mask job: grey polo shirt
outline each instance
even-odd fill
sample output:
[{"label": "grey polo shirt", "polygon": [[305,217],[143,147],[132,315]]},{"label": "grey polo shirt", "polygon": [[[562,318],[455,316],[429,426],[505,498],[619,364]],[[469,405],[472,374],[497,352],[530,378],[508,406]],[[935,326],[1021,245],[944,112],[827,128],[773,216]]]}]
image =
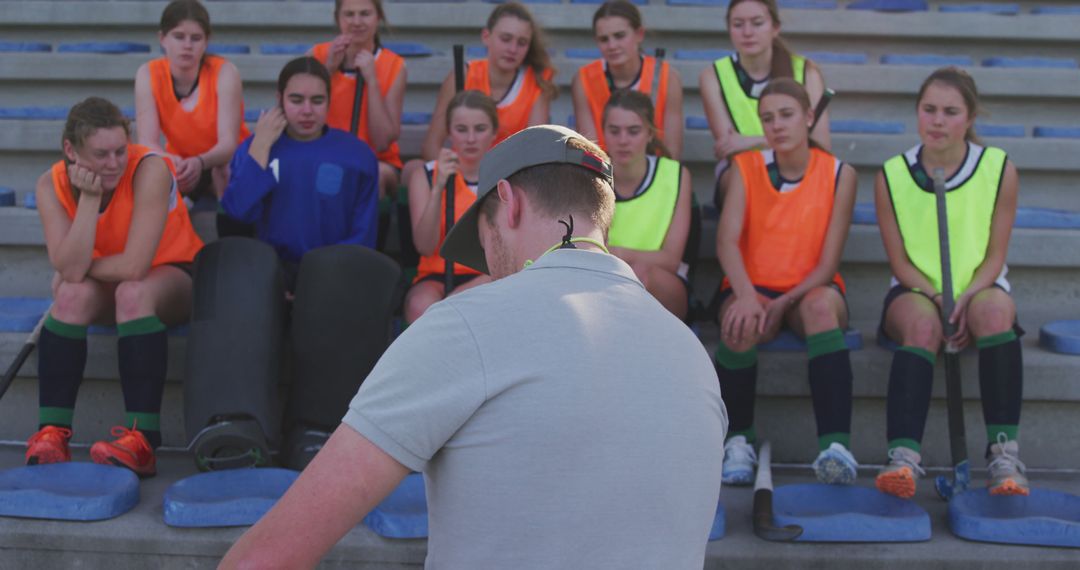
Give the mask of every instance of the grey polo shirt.
[{"label": "grey polo shirt", "polygon": [[711,360],[697,338],[645,290],[628,265],[612,255],[579,250],[556,250],[519,273],[437,303],[392,344],[355,396],[343,421],[408,468],[425,473],[429,514],[428,568],[688,568],[701,569],[709,530],[719,496],[724,436],[728,421]]}]

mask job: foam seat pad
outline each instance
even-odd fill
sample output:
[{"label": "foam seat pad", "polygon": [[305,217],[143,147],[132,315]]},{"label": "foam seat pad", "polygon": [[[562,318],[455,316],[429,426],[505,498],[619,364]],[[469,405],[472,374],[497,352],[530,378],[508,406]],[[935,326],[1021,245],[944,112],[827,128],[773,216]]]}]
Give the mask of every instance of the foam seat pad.
[{"label": "foam seat pad", "polygon": [[1032,488],[1030,496],[991,496],[986,489],[970,490],[954,497],[949,503],[949,521],[952,532],[962,538],[975,541],[1017,544],[1080,548],[1080,496],[1049,490]]},{"label": "foam seat pad", "polygon": [[717,510],[715,514],[708,541],[713,541],[718,540],[724,537],[726,529],[726,512],[722,503],[718,503]]},{"label": "foam seat pad", "polygon": [[866,487],[814,484],[801,484],[776,487],[773,498],[774,520],[776,526],[797,525],[803,528],[803,532],[796,540],[803,542],[908,542],[925,541],[931,539],[931,526],[929,514],[914,502],[894,497]]},{"label": "foam seat pad", "polygon": [[406,476],[396,489],[377,506],[363,519],[363,523],[378,535],[388,538],[424,538],[428,536],[427,506],[423,475],[419,473],[413,473]]},{"label": "foam seat pad", "polygon": [[178,481],[167,489],[163,501],[165,524],[177,527],[216,527],[245,526],[254,524],[277,502],[298,476],[300,472],[279,468],[260,468],[217,471],[197,474]]},{"label": "foam seat pad", "polygon": [[67,462],[42,465],[21,467],[0,471],[0,515],[25,518],[88,521],[112,519],[129,511],[139,503],[139,478],[129,469],[84,462]]},{"label": "foam seat pad", "polygon": [[[800,338],[792,332],[787,330],[782,330],[773,340],[758,345],[758,350],[764,352],[798,352],[806,350],[806,344],[804,340]],[[850,350],[859,350],[863,347],[863,343],[861,333],[856,329],[849,329],[844,332],[844,340]]]},{"label": "foam seat pad", "polygon": [[1061,320],[1045,324],[1040,328],[1039,345],[1050,351],[1066,354],[1080,355],[1080,320]]},{"label": "foam seat pad", "polygon": [[28,333],[32,331],[50,305],[52,300],[45,298],[19,297],[0,297],[0,332]]}]

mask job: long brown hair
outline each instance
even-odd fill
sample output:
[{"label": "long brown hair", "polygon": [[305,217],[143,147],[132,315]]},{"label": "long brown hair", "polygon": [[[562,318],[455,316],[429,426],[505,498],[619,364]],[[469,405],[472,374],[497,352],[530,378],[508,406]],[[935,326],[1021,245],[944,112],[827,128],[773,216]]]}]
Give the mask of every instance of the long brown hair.
[{"label": "long brown hair", "polygon": [[[784,77],[794,77],[794,72],[792,61],[792,52],[778,34],[772,41],[772,55],[770,73],[772,79]],[[765,6],[775,28],[780,28],[781,24],[778,7],[775,0],[733,0],[729,3],[725,20],[730,30],[731,15],[734,8],[739,4],[750,1],[759,3]]]},{"label": "long brown hair", "polygon": [[209,15],[205,7],[196,0],[174,0],[165,7],[162,13],[159,24],[159,30],[162,34],[166,34],[185,21],[192,21],[199,25],[205,35],[209,38],[211,34],[211,28]]},{"label": "long brown hair", "polygon": [[532,32],[529,48],[523,63],[534,70],[537,82],[544,94],[547,98],[554,99],[557,95],[557,89],[552,82],[544,79],[543,75],[546,70],[550,69],[554,72],[546,46],[546,41],[542,30],[528,9],[517,1],[509,1],[495,7],[489,16],[485,27],[490,33],[503,17],[514,17],[530,25]]},{"label": "long brown hair", "polygon": [[617,108],[633,112],[640,118],[652,135],[652,139],[646,149],[646,153],[667,157],[672,155],[661,139],[659,131],[655,125],[654,114],[654,107],[650,97],[638,91],[629,89],[618,89],[613,92],[604,108],[601,125],[606,126],[610,109]]},{"label": "long brown hair", "polygon": [[479,110],[485,113],[491,122],[493,131],[497,131],[499,126],[497,105],[492,99],[480,91],[474,90],[465,90],[458,93],[453,97],[448,105],[446,115],[446,128],[448,132],[451,130],[451,118],[455,110],[461,107],[475,110]]},{"label": "long brown hair", "polygon": [[[978,92],[975,81],[967,72],[956,66],[948,66],[936,70],[924,81],[920,87],[916,101],[916,109],[921,102],[927,88],[931,85],[937,83],[954,89],[961,95],[967,109],[969,119],[974,119],[982,113],[980,105]],[[965,134],[965,140],[977,143],[981,142],[974,129],[974,122]]]},{"label": "long brown hair", "polygon": [[[376,11],[379,22],[378,28],[381,30],[386,31],[389,26],[383,5],[382,0],[370,0]],[[333,16],[335,24],[339,25],[339,14],[344,0],[335,0]],[[374,40],[377,47],[380,43],[380,37],[379,32],[377,29]]]}]

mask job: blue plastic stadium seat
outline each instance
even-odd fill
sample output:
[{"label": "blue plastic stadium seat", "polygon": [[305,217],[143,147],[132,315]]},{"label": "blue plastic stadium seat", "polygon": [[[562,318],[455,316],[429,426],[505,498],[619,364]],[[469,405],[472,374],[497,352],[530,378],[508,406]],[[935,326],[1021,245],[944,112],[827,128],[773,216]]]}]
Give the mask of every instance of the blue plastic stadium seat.
[{"label": "blue plastic stadium seat", "polygon": [[466,59],[481,59],[487,57],[487,50],[486,46],[466,46]]},{"label": "blue plastic stadium seat", "polygon": [[0,107],[0,119],[19,119],[42,120],[58,120],[66,119],[68,112],[68,107],[63,107],[54,106],[50,107]]},{"label": "blue plastic stadium seat", "polygon": [[384,42],[383,44],[386,48],[403,57],[426,57],[434,55],[434,50],[424,44],[416,42]]},{"label": "blue plastic stadium seat", "polygon": [[1076,59],[1072,58],[1028,57],[994,57],[983,60],[982,65],[986,67],[1011,68],[1031,68],[1054,69],[1075,69],[1080,68]]},{"label": "blue plastic stadium seat", "polygon": [[110,519],[130,511],[139,501],[139,482],[137,476],[129,469],[82,462],[67,462],[42,465],[21,467],[0,471],[0,516],[43,519],[89,521]]},{"label": "blue plastic stadium seat", "polygon": [[1042,15],[1080,15],[1080,6],[1038,6],[1031,9],[1031,14]]},{"label": "blue plastic stadium seat", "polygon": [[831,133],[868,134],[903,134],[905,130],[904,124],[899,122],[840,119],[831,119],[829,125]]},{"label": "blue plastic stadium seat", "polygon": [[698,6],[721,7],[726,7],[730,0],[666,0],[666,4],[673,6]]},{"label": "blue plastic stadium seat", "polygon": [[873,203],[864,203],[855,203],[852,218],[852,223],[860,225],[877,225],[877,218],[875,206]]},{"label": "blue plastic stadium seat", "polygon": [[12,207],[16,205],[16,195],[14,189],[5,187],[0,187],[0,207]]},{"label": "blue plastic stadium seat", "polygon": [[1021,138],[1026,136],[1026,127],[1023,125],[993,125],[976,123],[975,128],[978,135],[988,137],[998,137]]},{"label": "blue plastic stadium seat", "polygon": [[244,121],[249,122],[257,122],[258,119],[262,110],[257,108],[246,108],[244,112]]},{"label": "blue plastic stadium seat", "polygon": [[[778,336],[770,342],[759,344],[757,348],[759,352],[801,352],[806,350],[806,343],[792,332],[787,330],[782,330]],[[855,329],[847,329],[844,334],[844,340],[850,350],[861,350],[863,346],[861,333]]]},{"label": "blue plastic stadium seat", "polygon": [[404,478],[396,489],[364,518],[363,522],[377,534],[387,538],[425,538],[428,534],[427,506],[423,475],[418,473],[412,473]]},{"label": "blue plastic stadium seat", "polygon": [[0,297],[0,332],[13,333],[28,333],[34,328],[51,304],[51,300],[46,298],[16,297]]},{"label": "blue plastic stadium seat", "polygon": [[[562,3],[562,0],[517,0],[526,4],[557,4]],[[485,2],[495,4],[499,4],[504,3],[508,0],[484,0]]]},{"label": "blue plastic stadium seat", "polygon": [[424,112],[403,112],[401,118],[402,125],[426,125],[430,123],[432,115],[432,113]]},{"label": "blue plastic stadium seat", "polygon": [[37,42],[22,42],[0,41],[0,52],[48,52],[52,51],[51,45],[47,43]]},{"label": "blue plastic stadium seat", "polygon": [[939,11],[945,13],[980,13],[1002,15],[1015,15],[1020,12],[1020,8],[1019,4],[944,4],[939,6]]},{"label": "blue plastic stadium seat", "polygon": [[[1055,209],[1026,207],[1019,207],[1013,227],[1018,228],[1045,229],[1080,229],[1080,212]],[[877,225],[876,211],[873,203],[857,203],[854,208],[852,223],[863,225]]]},{"label": "blue plastic stadium seat", "polygon": [[260,53],[267,55],[286,55],[301,56],[305,54],[311,49],[312,45],[304,43],[300,44],[272,43],[265,43],[260,45]]},{"label": "blue plastic stadium seat", "polygon": [[970,490],[954,497],[949,503],[949,523],[953,534],[969,540],[986,542],[1080,548],[1080,496],[1044,489],[1032,488],[1029,496],[991,496],[986,489]]},{"label": "blue plastic stadium seat", "polygon": [[778,0],[778,7],[782,9],[826,10],[839,8],[837,0]]},{"label": "blue plastic stadium seat", "polygon": [[853,10],[872,10],[888,12],[904,12],[929,11],[928,1],[922,0],[858,0],[848,4],[847,9]]},{"label": "blue plastic stadium seat", "polygon": [[708,130],[709,128],[707,118],[702,116],[688,116],[685,120],[685,127],[689,130]]},{"label": "blue plastic stadium seat", "polygon": [[717,504],[717,509],[710,532],[708,540],[713,541],[723,538],[726,530],[726,512],[722,502]]},{"label": "blue plastic stadium seat", "polygon": [[180,527],[214,527],[245,526],[254,524],[277,502],[299,475],[298,471],[276,468],[240,469],[202,473],[179,480],[166,490],[163,502],[165,524]]},{"label": "blue plastic stadium seat", "polygon": [[250,46],[243,44],[228,44],[212,43],[207,46],[207,53],[221,55],[230,55],[249,54],[251,50]]},{"label": "blue plastic stadium seat", "polygon": [[597,48],[569,48],[565,50],[565,57],[573,59],[599,59],[601,56],[601,51]]},{"label": "blue plastic stadium seat", "polygon": [[918,54],[886,54],[881,57],[881,63],[888,65],[921,65],[939,67],[952,65],[961,66],[972,66],[974,63],[971,57],[958,55]]},{"label": "blue plastic stadium seat", "polygon": [[59,44],[57,52],[74,53],[122,54],[129,53],[146,53],[150,52],[150,45],[141,43],[118,41],[120,42],[91,42],[71,43]]},{"label": "blue plastic stadium seat", "polygon": [[1044,348],[1053,352],[1074,355],[1080,355],[1080,320],[1061,320],[1045,324],[1040,329],[1039,344]]},{"label": "blue plastic stadium seat", "polygon": [[867,55],[863,53],[824,52],[823,52],[805,52],[801,54],[814,62],[821,64],[853,64],[858,65],[867,64],[869,60]]},{"label": "blue plastic stadium seat", "polygon": [[695,60],[714,61],[731,55],[733,53],[729,50],[719,49],[675,49],[673,57],[677,60]]},{"label": "blue plastic stadium seat", "polygon": [[1064,138],[1075,139],[1080,138],[1080,127],[1044,127],[1036,126],[1033,131],[1034,137],[1041,138]]},{"label": "blue plastic stadium seat", "polygon": [[776,487],[773,498],[774,522],[777,526],[797,525],[803,528],[803,532],[796,540],[802,542],[910,542],[925,541],[931,539],[931,525],[928,513],[912,501],[901,499],[867,487],[815,484],[800,484]]},{"label": "blue plastic stadium seat", "polygon": [[34,192],[27,192],[24,196],[24,207],[28,209],[36,210],[36,196]]}]

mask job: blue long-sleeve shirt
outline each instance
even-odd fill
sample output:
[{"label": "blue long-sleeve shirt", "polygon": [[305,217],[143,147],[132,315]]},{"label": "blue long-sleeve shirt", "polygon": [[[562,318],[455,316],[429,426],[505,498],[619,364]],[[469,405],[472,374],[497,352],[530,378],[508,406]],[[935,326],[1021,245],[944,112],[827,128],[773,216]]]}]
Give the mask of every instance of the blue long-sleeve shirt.
[{"label": "blue long-sleeve shirt", "polygon": [[370,148],[356,137],[338,129],[328,128],[320,138],[305,142],[293,140],[284,132],[271,148],[267,168],[263,169],[248,153],[253,136],[240,144],[231,162],[231,177],[222,200],[222,207],[229,216],[237,220],[255,225],[258,238],[272,245],[282,259],[296,263],[309,250],[323,246],[344,243],[375,247],[378,211],[378,162]]}]

